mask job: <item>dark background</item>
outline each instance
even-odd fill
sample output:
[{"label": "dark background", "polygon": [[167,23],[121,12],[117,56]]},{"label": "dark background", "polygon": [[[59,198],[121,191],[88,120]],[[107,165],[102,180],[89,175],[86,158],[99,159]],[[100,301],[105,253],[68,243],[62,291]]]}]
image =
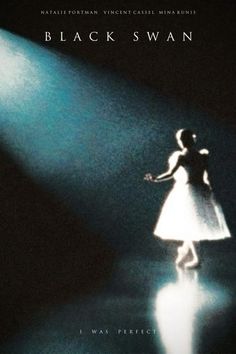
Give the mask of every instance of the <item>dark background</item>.
[{"label": "dark background", "polygon": [[[120,40],[115,43],[100,42],[95,44],[88,41],[77,44],[48,42],[47,46],[77,59],[92,63],[99,69],[115,73],[139,86],[181,103],[187,112],[193,108],[202,112],[211,117],[211,121],[195,122],[199,132],[203,126],[203,135],[217,155],[213,158],[213,172],[215,176],[215,185],[227,215],[231,229],[235,230],[234,212],[235,188],[233,188],[235,171],[235,114],[236,110],[235,89],[235,5],[233,1],[220,2],[214,1],[178,2],[178,6],[169,1],[145,2],[145,6],[136,2],[103,3],[60,1],[33,1],[8,1],[1,13],[1,27],[43,45],[42,39],[44,31],[59,32],[80,32],[81,36],[92,29],[103,32],[112,30],[120,34]],[[97,193],[97,203],[87,204],[85,210],[80,213],[75,213],[68,203],[62,200],[44,186],[37,184],[3,146],[0,157],[1,163],[1,254],[1,291],[4,322],[3,339],[22,325],[23,320],[27,322],[31,310],[43,303],[57,302],[77,293],[82,293],[98,289],[110,275],[116,258],[133,248],[135,240],[139,245],[135,252],[157,254],[162,257],[163,244],[154,245],[140,238],[147,226],[154,222],[153,209],[149,210],[145,225],[137,225],[129,232],[129,226],[137,220],[137,212],[134,207],[141,208],[144,204],[138,198],[140,191],[134,188],[124,191],[122,197],[119,189],[108,189],[104,203],[113,198],[117,201],[117,225],[121,225],[124,218],[123,210],[129,202],[132,206],[129,220],[116,231],[112,230],[111,220],[107,217],[108,210],[104,209],[102,225],[96,233],[89,223],[91,214],[96,213],[98,206],[102,208]],[[187,16],[96,16],[40,16],[40,9],[68,9],[73,7],[79,9],[126,9],[141,8],[157,10],[162,9],[192,9],[197,11],[197,15]],[[193,42],[185,44],[180,42],[159,44],[146,42],[130,43],[125,35],[138,29],[140,31],[187,32],[193,30]],[[162,167],[170,150],[174,145],[172,131],[188,123],[186,114],[179,121],[171,122],[169,128],[164,129],[161,146],[167,144],[168,149],[159,155]],[[150,147],[143,156],[142,169],[132,175],[132,186],[138,175],[153,167],[158,149]],[[124,185],[127,174],[135,170],[135,161],[129,161],[122,176],[112,178],[111,183]],[[158,208],[169,186],[159,193],[154,209]],[[153,193],[149,187],[145,186],[145,193]],[[144,119],[148,124],[152,123],[147,115]],[[150,197],[145,208],[154,200]],[[109,229],[113,235],[109,241]],[[226,241],[222,249],[229,247]],[[123,235],[117,240],[121,231]]]}]

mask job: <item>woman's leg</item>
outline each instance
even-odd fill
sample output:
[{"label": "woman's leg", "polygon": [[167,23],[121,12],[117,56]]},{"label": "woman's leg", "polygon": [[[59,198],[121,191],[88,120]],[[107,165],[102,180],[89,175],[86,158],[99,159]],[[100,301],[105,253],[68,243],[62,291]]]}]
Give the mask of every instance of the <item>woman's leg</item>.
[{"label": "woman's leg", "polygon": [[188,268],[193,268],[198,266],[199,264],[199,258],[197,254],[197,252],[195,246],[193,242],[188,242],[188,245],[191,252],[193,256],[193,259],[185,264],[185,267]]},{"label": "woman's leg", "polygon": [[177,264],[175,265],[179,265],[187,255],[189,251],[189,245],[187,241],[184,241],[181,247],[178,247],[178,255],[175,263]]}]

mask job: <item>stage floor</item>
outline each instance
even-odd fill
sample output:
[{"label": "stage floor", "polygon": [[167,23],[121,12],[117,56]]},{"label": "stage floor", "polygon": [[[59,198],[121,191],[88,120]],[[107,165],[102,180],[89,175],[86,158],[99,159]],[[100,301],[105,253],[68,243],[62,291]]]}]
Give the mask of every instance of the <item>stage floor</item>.
[{"label": "stage floor", "polygon": [[172,252],[167,252],[165,261],[161,261],[156,257],[152,255],[151,259],[143,255],[131,255],[122,257],[116,263],[111,277],[103,287],[83,296],[75,296],[65,302],[43,305],[30,315],[24,326],[19,326],[19,330],[1,346],[0,352],[6,354],[125,354],[231,354],[235,353],[236,343],[236,302],[235,298],[236,280],[235,254],[234,247],[224,248],[224,253],[219,246],[208,244],[201,249],[203,260],[201,267],[196,270],[189,270],[175,269]]}]

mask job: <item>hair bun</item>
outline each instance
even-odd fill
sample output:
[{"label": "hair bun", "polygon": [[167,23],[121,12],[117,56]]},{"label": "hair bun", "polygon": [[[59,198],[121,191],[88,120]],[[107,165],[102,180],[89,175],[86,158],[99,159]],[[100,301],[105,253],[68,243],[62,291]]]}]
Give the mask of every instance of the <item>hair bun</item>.
[{"label": "hair bun", "polygon": [[185,148],[186,147],[190,147],[195,144],[196,140],[196,135],[192,130],[188,129],[179,129],[176,134],[176,138],[181,141]]}]

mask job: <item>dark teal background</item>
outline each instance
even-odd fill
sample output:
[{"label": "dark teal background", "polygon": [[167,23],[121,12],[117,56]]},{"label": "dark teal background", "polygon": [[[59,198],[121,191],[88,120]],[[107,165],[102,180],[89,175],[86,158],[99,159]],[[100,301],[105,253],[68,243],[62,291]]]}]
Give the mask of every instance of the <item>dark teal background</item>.
[{"label": "dark teal background", "polygon": [[[199,272],[199,287],[208,290],[212,297],[210,312],[201,312],[197,317],[196,344],[199,353],[229,354],[234,345],[235,304],[233,298],[235,291],[235,111],[235,89],[234,16],[235,4],[197,1],[190,4],[197,12],[196,16],[112,17],[43,17],[39,15],[41,8],[94,8],[143,8],[143,4],[130,1],[116,3],[106,2],[25,1],[8,1],[1,13],[0,48],[0,223],[1,281],[0,298],[2,309],[1,352],[13,354],[77,353],[104,354],[139,354],[165,353],[160,337],[150,340],[146,337],[102,340],[88,338],[81,343],[78,331],[81,326],[140,327],[157,326],[154,311],[155,298],[162,287],[176,282],[177,273],[173,265],[177,244],[153,239],[152,231],[162,204],[171,186],[171,181],[161,184],[148,184],[142,179],[146,172],[159,173],[166,169],[169,155],[176,149],[175,132],[181,128],[191,128],[197,135],[197,147],[210,150],[210,176],[215,193],[223,208],[233,239],[216,242],[202,242],[199,250],[203,262]],[[46,44],[42,41],[44,31],[78,31],[84,35],[91,30],[102,32],[114,30],[121,38],[115,43],[93,43],[86,41],[79,44],[54,42]],[[126,33],[137,30],[143,31],[179,32],[193,30],[193,43],[130,43]],[[156,10],[165,8],[190,9],[189,1],[147,1],[144,7]]]}]

